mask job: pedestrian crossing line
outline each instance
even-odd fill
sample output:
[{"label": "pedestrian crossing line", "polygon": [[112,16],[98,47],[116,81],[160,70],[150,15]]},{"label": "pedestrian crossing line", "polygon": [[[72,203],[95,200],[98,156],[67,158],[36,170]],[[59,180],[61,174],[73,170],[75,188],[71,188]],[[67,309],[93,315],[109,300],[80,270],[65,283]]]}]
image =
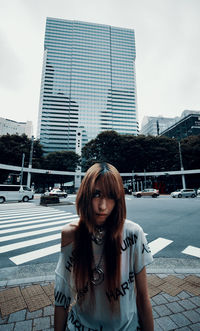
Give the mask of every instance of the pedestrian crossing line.
[{"label": "pedestrian crossing line", "polygon": [[184,254],[185,254],[193,256],[200,258],[200,248],[192,246],[188,246],[181,252]]},{"label": "pedestrian crossing line", "polygon": [[161,238],[158,238],[148,244],[150,248],[152,255],[154,255],[166,247],[174,241],[163,238],[159,237]]},{"label": "pedestrian crossing line", "polygon": [[19,249],[32,246],[35,245],[43,243],[48,242],[62,238],[61,237],[61,230],[59,233],[48,236],[38,238],[29,240],[23,241],[16,243],[10,244],[3,246],[0,247],[0,253],[3,253]]},{"label": "pedestrian crossing line", "polygon": [[41,249],[36,250],[26,253],[9,258],[11,261],[17,265],[20,265],[27,262],[37,259],[54,254],[60,252],[60,248],[61,246],[60,244],[56,244],[56,245],[51,246]]},{"label": "pedestrian crossing line", "polygon": [[[20,208],[20,209],[18,208],[16,209],[9,210],[11,209],[4,210],[0,210],[0,215],[7,215],[8,211],[10,213],[8,214],[23,213],[27,213],[27,208],[24,209]],[[45,207],[41,206],[32,206],[34,207],[29,207],[28,211],[29,210],[38,212],[39,211],[45,211],[49,210]]]},{"label": "pedestrian crossing line", "polygon": [[15,234],[5,236],[1,237],[1,242],[5,242],[6,241],[18,239],[22,238],[29,237],[37,235],[41,235],[42,234],[56,231],[60,231],[63,228],[63,224],[72,223],[70,222],[74,221],[78,221],[79,220],[79,216],[78,218],[71,219],[60,222],[58,222],[62,224],[62,225],[61,225],[54,227],[48,227],[44,229],[39,230],[31,231]]},{"label": "pedestrian crossing line", "polygon": [[[41,224],[27,225],[28,226],[18,227],[13,229],[12,227],[8,229],[2,230],[0,231],[0,235],[8,233],[18,232],[20,231],[24,231],[32,229],[50,226],[59,224],[60,223],[65,223],[68,218],[67,216],[63,215],[58,217],[57,217],[55,221],[55,218],[56,217],[49,218],[47,221],[47,222]],[[54,220],[53,222],[48,222],[50,220]],[[75,217],[77,217],[77,215],[72,216]],[[63,219],[64,217],[64,221]]]},{"label": "pedestrian crossing line", "polygon": [[[72,213],[68,213],[62,214],[64,213],[60,213],[53,215],[51,213],[51,217],[49,217],[49,214],[44,216],[39,217],[39,220],[38,217],[39,216],[27,218],[23,219],[25,218],[19,220],[5,221],[4,221],[1,226],[1,221],[0,224],[0,229],[1,229],[12,226],[12,227],[16,227],[17,226],[26,224],[39,223],[48,221],[52,219],[52,220],[65,217],[68,218],[72,216]],[[0,232],[1,234],[1,230]]]},{"label": "pedestrian crossing line", "polygon": [[[0,217],[0,223],[3,222],[1,223],[7,222],[3,220],[7,220],[9,218],[10,221],[17,219],[16,220],[21,218],[22,219],[26,219],[31,217],[35,217],[35,218],[39,216],[39,215],[44,215],[45,218],[46,215],[56,214],[55,215],[59,213],[60,214],[65,214],[63,215],[69,214],[71,213],[62,212],[64,211],[60,211],[56,210],[58,211],[52,211],[44,213],[39,213],[39,212],[35,214],[35,213],[33,214],[29,212],[30,217],[29,215],[28,217],[27,213],[26,215],[21,215],[19,214],[15,216],[11,216],[7,214],[7,216],[5,217]],[[40,216],[42,217],[44,217],[42,216]]]}]

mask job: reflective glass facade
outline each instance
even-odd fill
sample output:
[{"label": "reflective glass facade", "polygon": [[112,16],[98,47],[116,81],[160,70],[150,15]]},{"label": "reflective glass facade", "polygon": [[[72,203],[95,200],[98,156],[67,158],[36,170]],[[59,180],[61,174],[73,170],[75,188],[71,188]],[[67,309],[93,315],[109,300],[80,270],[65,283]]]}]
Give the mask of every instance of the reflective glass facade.
[{"label": "reflective glass facade", "polygon": [[44,47],[44,58],[41,87],[38,134],[46,152],[58,150],[75,150],[76,142],[76,131],[78,127],[82,127],[84,132],[83,136],[85,140],[83,144],[88,140],[95,138],[98,133],[105,130],[114,130],[122,134],[138,134],[135,70],[135,41],[134,30],[98,24],[51,18],[47,18]]}]

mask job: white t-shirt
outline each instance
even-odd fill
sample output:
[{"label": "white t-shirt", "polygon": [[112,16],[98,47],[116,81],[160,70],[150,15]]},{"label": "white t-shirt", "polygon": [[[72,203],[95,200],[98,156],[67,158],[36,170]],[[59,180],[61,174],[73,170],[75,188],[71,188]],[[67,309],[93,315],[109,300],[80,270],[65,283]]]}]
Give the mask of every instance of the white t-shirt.
[{"label": "white t-shirt", "polygon": [[[136,304],[135,281],[135,274],[139,273],[144,267],[153,261],[147,242],[146,238],[142,229],[139,225],[131,221],[126,220],[123,229],[123,236],[121,248],[121,264],[121,285],[113,292],[105,288],[105,282],[94,286],[95,300],[95,307],[90,303],[87,284],[80,295],[84,297],[84,301],[81,307],[77,304],[73,305],[76,295],[74,284],[72,277],[73,259],[73,243],[61,248],[60,256],[56,270],[55,293],[55,305],[67,308],[72,304],[68,317],[68,330],[95,331],[131,331],[135,330],[139,327],[138,320],[138,316]],[[111,312],[110,305],[110,300],[120,300],[120,312],[117,314]],[[102,250],[102,245],[98,245],[93,242],[93,246],[95,262],[98,263]],[[101,267],[105,271],[104,267],[102,261]]]}]

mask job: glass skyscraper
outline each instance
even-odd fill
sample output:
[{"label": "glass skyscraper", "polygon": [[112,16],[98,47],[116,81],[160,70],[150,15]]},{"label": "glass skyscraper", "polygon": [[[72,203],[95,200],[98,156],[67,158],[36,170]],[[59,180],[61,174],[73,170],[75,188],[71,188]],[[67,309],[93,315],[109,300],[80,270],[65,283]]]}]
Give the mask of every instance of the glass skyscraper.
[{"label": "glass skyscraper", "polygon": [[122,134],[138,134],[135,68],[135,39],[134,30],[84,22],[52,18],[47,18],[46,25],[44,48],[44,56],[41,87],[39,116],[38,123],[38,135],[45,152],[68,150],[75,150],[77,129],[82,128],[83,144],[93,138],[103,130],[114,130]]}]

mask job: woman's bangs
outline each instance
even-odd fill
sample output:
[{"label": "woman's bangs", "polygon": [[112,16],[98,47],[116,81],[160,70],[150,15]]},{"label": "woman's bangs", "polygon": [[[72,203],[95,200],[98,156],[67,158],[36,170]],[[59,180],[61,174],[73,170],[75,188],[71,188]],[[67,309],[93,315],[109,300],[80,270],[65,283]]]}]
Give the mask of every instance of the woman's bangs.
[{"label": "woman's bangs", "polygon": [[100,182],[102,194],[110,199],[112,199],[116,200],[120,199],[121,193],[121,189],[120,184],[116,177],[110,172],[105,173],[107,174],[101,175],[100,174],[101,182]]}]

